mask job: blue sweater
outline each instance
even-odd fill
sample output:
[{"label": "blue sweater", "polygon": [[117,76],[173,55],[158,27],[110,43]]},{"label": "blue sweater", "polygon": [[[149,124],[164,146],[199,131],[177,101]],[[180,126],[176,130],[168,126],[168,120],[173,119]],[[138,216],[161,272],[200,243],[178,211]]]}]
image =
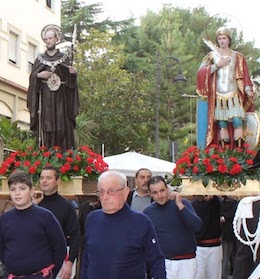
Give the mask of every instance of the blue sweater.
[{"label": "blue sweater", "polygon": [[152,224],[148,217],[141,213],[132,210],[126,203],[123,208],[114,214],[107,214],[100,210],[95,210],[88,215],[85,226],[86,234],[86,242],[83,259],[80,279],[145,279],[146,263],[151,270],[152,277],[155,279],[166,279],[164,258],[160,250],[156,235]]},{"label": "blue sweater", "polygon": [[186,199],[182,199],[183,203],[186,206],[180,211],[176,205],[175,201],[169,200],[163,205],[159,205],[158,203],[154,202],[145,209],[144,212],[151,219],[156,231],[161,249],[163,253],[166,258],[171,258],[175,256],[183,255],[191,253],[196,251],[196,244],[195,233],[200,231],[202,227],[202,220],[198,217],[193,208],[190,202]]},{"label": "blue sweater", "polygon": [[29,275],[49,266],[55,263],[55,267],[53,271],[54,279],[61,267],[66,255],[66,243],[63,232],[59,223],[51,212],[41,207],[33,205],[28,208],[23,210],[20,210],[13,208],[5,213],[0,217],[0,259],[4,264],[8,272],[17,276],[25,275]]}]

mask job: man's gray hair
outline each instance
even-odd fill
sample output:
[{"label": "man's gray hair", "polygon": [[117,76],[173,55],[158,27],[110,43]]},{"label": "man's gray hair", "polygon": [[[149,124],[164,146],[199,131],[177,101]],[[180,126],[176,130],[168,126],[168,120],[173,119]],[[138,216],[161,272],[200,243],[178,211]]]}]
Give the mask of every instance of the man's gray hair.
[{"label": "man's gray hair", "polygon": [[98,181],[97,187],[99,188],[99,185],[101,181],[102,180],[108,177],[114,177],[118,178],[119,182],[121,187],[127,187],[127,179],[125,175],[117,171],[113,170],[109,170],[104,172],[99,176]]}]

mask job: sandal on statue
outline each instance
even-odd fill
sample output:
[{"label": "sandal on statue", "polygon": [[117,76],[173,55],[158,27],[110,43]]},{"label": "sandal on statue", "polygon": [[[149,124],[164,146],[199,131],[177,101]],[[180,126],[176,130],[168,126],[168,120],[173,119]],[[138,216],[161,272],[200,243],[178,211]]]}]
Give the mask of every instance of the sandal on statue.
[{"label": "sandal on statue", "polygon": [[221,144],[222,149],[225,149],[225,145],[230,144],[230,143],[229,139],[221,139],[220,141],[219,139],[220,146]]}]

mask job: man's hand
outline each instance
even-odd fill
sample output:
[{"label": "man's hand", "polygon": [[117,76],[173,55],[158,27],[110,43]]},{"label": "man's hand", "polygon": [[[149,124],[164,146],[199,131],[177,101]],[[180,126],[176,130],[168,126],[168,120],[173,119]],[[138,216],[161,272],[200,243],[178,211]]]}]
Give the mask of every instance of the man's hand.
[{"label": "man's hand", "polygon": [[71,261],[67,261],[63,266],[61,269],[59,274],[59,278],[64,279],[70,279],[71,275],[72,275],[72,271],[73,263]]},{"label": "man's hand", "polygon": [[180,210],[181,210],[185,207],[182,201],[182,197],[180,193],[175,191],[174,191],[170,193],[169,198],[171,200],[175,200],[176,204],[179,209]]},{"label": "man's hand", "polygon": [[33,203],[38,205],[43,199],[44,196],[42,191],[39,190],[35,190],[32,196],[32,201]]},{"label": "man's hand", "polygon": [[205,195],[204,197],[205,201],[209,201],[213,199],[213,195]]}]

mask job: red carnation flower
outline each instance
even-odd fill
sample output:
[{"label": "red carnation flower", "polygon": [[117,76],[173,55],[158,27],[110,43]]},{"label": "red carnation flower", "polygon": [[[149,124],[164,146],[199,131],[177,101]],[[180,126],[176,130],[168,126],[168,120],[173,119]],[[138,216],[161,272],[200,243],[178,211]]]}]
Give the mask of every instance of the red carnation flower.
[{"label": "red carnation flower", "polygon": [[64,158],[62,157],[64,156],[60,153],[56,153],[55,156],[60,159]]},{"label": "red carnation flower", "polygon": [[35,174],[37,169],[37,168],[33,166],[28,169],[28,170],[30,174]]},{"label": "red carnation flower", "polygon": [[208,165],[206,168],[207,173],[212,173],[214,171],[214,167],[212,165]]},{"label": "red carnation flower", "polygon": [[221,173],[226,173],[227,171],[227,166],[225,165],[222,165],[218,166],[218,171]]},{"label": "red carnation flower", "polygon": [[19,167],[21,165],[21,161],[17,161],[14,163],[15,167]]},{"label": "red carnation flower", "polygon": [[51,156],[51,152],[47,151],[48,152],[44,152],[43,155],[45,157],[50,157]]},{"label": "red carnation flower", "polygon": [[200,171],[199,170],[197,166],[194,166],[193,169],[193,173],[196,174]]},{"label": "red carnation flower", "polygon": [[85,168],[85,169],[88,174],[92,173],[92,167],[89,166]]},{"label": "red carnation flower", "polygon": [[26,167],[30,166],[31,162],[30,164],[30,161],[26,160],[28,161],[24,161],[23,165]]}]

